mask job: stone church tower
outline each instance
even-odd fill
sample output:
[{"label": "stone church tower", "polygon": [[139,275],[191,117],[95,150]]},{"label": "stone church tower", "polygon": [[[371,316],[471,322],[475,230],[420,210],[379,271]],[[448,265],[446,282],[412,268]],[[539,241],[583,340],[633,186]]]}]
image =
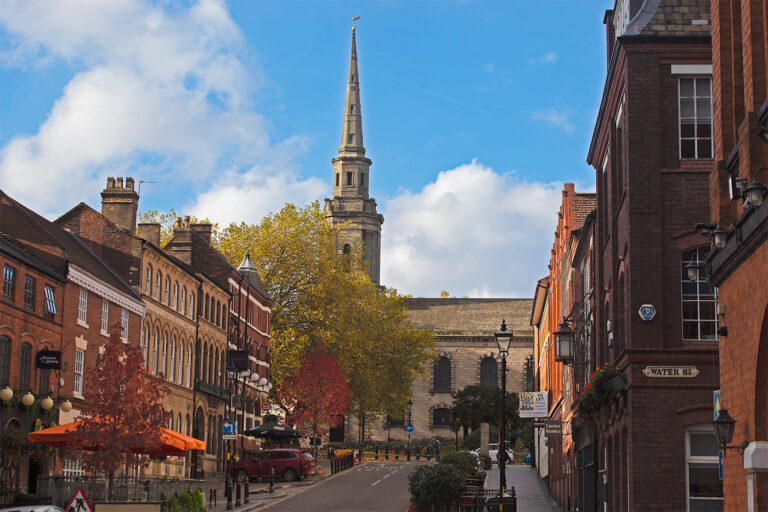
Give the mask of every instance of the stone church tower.
[{"label": "stone church tower", "polygon": [[376,284],[380,284],[380,254],[381,226],[384,220],[383,216],[377,213],[377,207],[375,199],[369,197],[369,171],[372,161],[366,157],[364,149],[355,34],[353,27],[348,78],[341,139],[337,157],[333,159],[333,198],[325,198],[325,216],[334,223],[349,223],[342,230],[337,243],[340,251],[348,251],[354,244],[358,244],[364,249],[366,266],[372,281]]}]

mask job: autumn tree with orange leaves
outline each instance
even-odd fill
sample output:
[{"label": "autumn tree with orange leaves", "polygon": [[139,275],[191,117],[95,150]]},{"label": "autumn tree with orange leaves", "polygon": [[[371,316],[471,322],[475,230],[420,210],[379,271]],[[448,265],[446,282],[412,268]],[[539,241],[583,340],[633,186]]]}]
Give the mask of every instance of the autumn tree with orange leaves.
[{"label": "autumn tree with orange leaves", "polygon": [[108,342],[102,346],[94,370],[85,372],[84,398],[88,405],[80,414],[78,428],[71,433],[67,441],[69,457],[76,457],[87,471],[112,477],[124,464],[136,463],[136,454],[155,454],[160,447],[159,431],[167,424],[167,415],[160,402],[167,392],[164,382],[146,372],[141,348],[120,340],[119,327],[113,329]]},{"label": "autumn tree with orange leaves", "polygon": [[278,399],[282,407],[288,412],[287,419],[289,423],[311,427],[314,436],[325,433],[324,426],[337,427],[350,401],[350,393],[345,373],[339,367],[334,357],[328,354],[322,346],[318,346],[307,353],[301,366],[295,376],[285,379],[278,393]]}]

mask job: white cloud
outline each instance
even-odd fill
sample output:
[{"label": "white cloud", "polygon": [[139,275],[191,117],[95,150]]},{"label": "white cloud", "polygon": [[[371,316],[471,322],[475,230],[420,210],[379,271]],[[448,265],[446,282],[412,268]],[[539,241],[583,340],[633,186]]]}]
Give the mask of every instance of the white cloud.
[{"label": "white cloud", "polygon": [[557,54],[551,51],[545,53],[542,55],[532,60],[537,63],[554,64],[557,62]]},{"label": "white cloud", "polygon": [[[95,199],[107,176],[129,173],[142,179],[171,180],[197,188],[213,182],[221,183],[220,174],[235,168],[269,166],[276,153],[268,134],[269,124],[251,105],[262,78],[244,65],[244,46],[241,31],[230,17],[222,0],[200,0],[187,8],[178,8],[176,3],[160,2],[166,9],[137,0],[52,2],[40,0],[0,0],[0,33],[6,50],[0,59],[7,65],[26,67],[40,66],[57,59],[69,62],[76,71],[35,134],[14,136],[0,151],[0,182],[5,190],[29,206],[44,213],[60,212],[83,198],[84,192]],[[313,187],[312,182],[303,185],[294,178],[296,186]]]},{"label": "white cloud", "polygon": [[542,120],[569,133],[574,132],[574,127],[570,121],[569,114],[564,111],[556,109],[553,107],[546,111],[534,111],[531,116],[533,120]]},{"label": "white cloud", "polygon": [[484,71],[485,71],[488,73],[492,73],[495,69],[495,63],[488,63],[483,66]]},{"label": "white cloud", "polygon": [[382,238],[382,283],[415,296],[437,296],[445,288],[454,296],[485,297],[489,296],[532,297],[536,280],[547,273],[546,265],[556,224],[556,210],[560,203],[561,184],[521,181],[514,173],[500,174],[474,160],[468,164],[440,173],[435,181],[417,192],[406,192],[382,202],[385,219]]}]

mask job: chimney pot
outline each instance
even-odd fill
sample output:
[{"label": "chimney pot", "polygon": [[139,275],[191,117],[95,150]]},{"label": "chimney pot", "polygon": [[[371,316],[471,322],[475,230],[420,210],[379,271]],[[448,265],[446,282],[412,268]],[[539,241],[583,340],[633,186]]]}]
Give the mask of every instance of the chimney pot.
[{"label": "chimney pot", "polygon": [[118,177],[116,186],[121,189],[124,188],[123,185],[123,179],[122,177]]},{"label": "chimney pot", "polygon": [[131,189],[129,190],[134,190],[134,179],[131,177],[127,177],[125,180],[126,188]]},{"label": "chimney pot", "polygon": [[114,177],[108,177],[107,182],[107,188],[114,188],[115,186],[115,181]]}]

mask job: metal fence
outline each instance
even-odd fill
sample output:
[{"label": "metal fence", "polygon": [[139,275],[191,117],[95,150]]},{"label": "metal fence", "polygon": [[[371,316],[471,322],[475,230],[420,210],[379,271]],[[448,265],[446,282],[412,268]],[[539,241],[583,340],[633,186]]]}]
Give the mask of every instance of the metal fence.
[{"label": "metal fence", "polygon": [[123,502],[138,501],[143,502],[150,501],[159,502],[176,493],[205,488],[205,481],[201,480],[159,478],[155,477],[113,477],[109,486],[109,494],[107,494],[107,479],[103,477],[92,477],[78,476],[74,477],[56,476],[38,476],[37,493],[39,498],[51,500],[54,504],[63,503],[67,501],[74,495],[78,488],[81,488],[90,501],[106,501]]}]

